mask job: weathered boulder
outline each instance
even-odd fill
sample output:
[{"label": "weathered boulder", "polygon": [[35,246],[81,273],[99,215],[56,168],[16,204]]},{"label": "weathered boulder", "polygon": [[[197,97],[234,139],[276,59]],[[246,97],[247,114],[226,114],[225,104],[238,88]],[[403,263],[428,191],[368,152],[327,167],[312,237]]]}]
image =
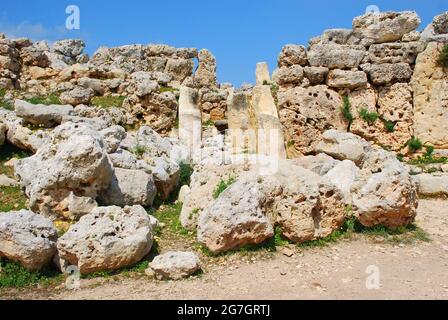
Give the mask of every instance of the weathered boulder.
[{"label": "weathered boulder", "polygon": [[286,66],[286,67],[294,65],[302,65],[302,66],[307,64],[307,54],[306,49],[304,46],[300,45],[288,44],[283,47],[281,52],[278,58],[278,63],[279,67]]},{"label": "weathered boulder", "polygon": [[365,64],[361,65],[362,70],[366,72],[369,76],[370,81],[375,85],[388,85],[392,84],[396,82],[409,82],[413,73],[413,72],[409,64],[405,63],[399,63],[393,64],[386,63],[382,64]]},{"label": "weathered boulder", "polygon": [[113,176],[113,169],[104,150],[104,144],[100,134],[91,127],[85,124],[65,123],[55,129],[49,142],[42,146],[34,156],[18,161],[15,166],[15,172],[27,196],[30,200],[30,206],[31,210],[53,218],[63,218],[67,216],[67,209],[63,204],[64,199],[73,192],[76,196],[95,198],[99,191],[109,186]]},{"label": "weathered boulder", "polygon": [[351,71],[341,70],[335,69],[337,70],[331,70],[328,75],[327,80],[327,86],[340,89],[346,88],[351,89],[355,89],[361,87],[365,87],[367,84],[367,76],[365,72],[361,71]]},{"label": "weathered boulder", "polygon": [[197,272],[201,269],[199,257],[195,253],[189,252],[173,252],[169,251],[154,258],[154,260],[150,263],[150,267],[155,273],[157,278],[162,279],[160,280],[167,279],[178,280],[189,277],[191,275]]},{"label": "weathered boulder", "polygon": [[22,100],[17,99],[15,102],[15,111],[18,116],[24,119],[25,122],[36,125],[42,125],[49,128],[61,123],[64,116],[67,116],[73,114],[73,106],[69,105],[35,105]]},{"label": "weathered boulder", "polygon": [[323,176],[335,167],[340,161],[333,158],[323,153],[321,153],[314,156],[306,156],[294,159],[293,158],[294,163],[302,167],[319,175],[319,176]]},{"label": "weathered boulder", "polygon": [[297,87],[279,91],[278,95],[279,117],[285,131],[285,137],[288,146],[292,146],[300,154],[308,154],[314,151],[315,147],[320,140],[323,132],[329,128],[333,128],[339,130],[346,130],[347,126],[340,110],[342,103],[342,98],[336,91],[329,89],[325,84],[307,88]]},{"label": "weathered boulder", "polygon": [[112,153],[116,152],[121,142],[126,136],[126,132],[124,128],[120,126],[116,125],[115,125],[100,131],[107,153]]},{"label": "weathered boulder", "polygon": [[434,17],[433,22],[434,30],[436,34],[448,34],[448,11]]},{"label": "weathered boulder", "polygon": [[414,123],[413,127],[415,135],[424,143],[432,145],[438,148],[448,148],[448,114],[446,111],[448,107],[448,74],[443,68],[438,65],[437,61],[444,44],[432,42],[428,44],[426,50],[418,56],[414,72],[411,83],[414,95],[414,113],[413,117]]},{"label": "weathered boulder", "polygon": [[179,182],[180,164],[184,159],[183,156],[188,153],[181,144],[173,141],[167,138],[162,137],[149,127],[143,126],[135,134],[127,132],[127,136],[121,143],[121,148],[133,153],[146,164],[150,171],[144,170],[149,173],[152,173],[159,195],[162,199],[166,199],[177,186]]},{"label": "weathered boulder", "polygon": [[183,227],[187,229],[192,230],[196,228],[198,217],[202,211],[208,207],[215,200],[213,194],[217,187],[220,181],[227,181],[231,179],[236,179],[243,170],[242,166],[234,165],[217,165],[210,164],[206,165],[196,165],[193,173],[191,177],[190,192],[185,195],[180,216],[180,220]]},{"label": "weathered boulder", "polygon": [[19,262],[26,268],[32,271],[36,271],[41,269],[50,263],[56,251],[57,232],[52,222],[41,216],[26,210],[22,210],[16,212],[0,213],[0,257],[5,257],[10,260]]},{"label": "weathered boulder", "polygon": [[304,69],[304,73],[305,77],[309,80],[311,85],[316,85],[324,83],[327,75],[329,71],[329,69],[325,67],[305,67]]},{"label": "weathered boulder", "polygon": [[99,198],[101,203],[105,205],[114,205],[119,206],[134,205],[151,206],[155,198],[157,191],[152,175],[149,174],[141,170],[134,170],[115,168],[114,177],[109,187],[101,192]]},{"label": "weathered boulder", "polygon": [[198,54],[198,67],[194,75],[194,82],[197,87],[216,87],[217,83],[216,70],[217,66],[215,57],[213,56],[211,52],[205,49],[201,49]]},{"label": "weathered boulder", "polygon": [[335,165],[336,166],[327,172],[324,177],[328,179],[332,183],[341,191],[344,196],[345,202],[350,205],[351,199],[351,188],[353,184],[360,169],[355,165],[355,163],[349,160],[345,160]]},{"label": "weathered boulder", "polygon": [[[350,130],[353,133],[360,136],[369,141],[374,141],[390,148],[395,151],[399,151],[412,136],[412,123],[413,117],[412,94],[412,90],[409,84],[405,83],[396,83],[375,90],[372,86],[362,89],[350,92],[348,96],[351,106],[351,111],[354,117]],[[363,109],[368,111],[377,113],[379,117],[374,123],[370,123],[361,117],[360,113]]]},{"label": "weathered boulder", "polygon": [[70,264],[78,267],[81,274],[88,274],[100,271],[110,271],[115,270],[132,265],[142,260],[150,251],[152,246],[154,234],[153,225],[147,212],[140,206],[122,208],[114,207],[100,207],[95,209],[89,214],[82,217],[79,222],[71,226],[69,230],[58,240],[57,247],[60,258],[66,261]]},{"label": "weathered boulder", "polygon": [[254,177],[247,179],[241,179],[224,191],[215,202],[208,206],[200,215],[198,221],[198,241],[206,246],[212,253],[219,253],[251,244],[259,244],[270,238],[274,235],[274,231],[273,222],[267,214],[266,208],[272,200],[275,192],[279,191],[268,182],[264,181],[262,177]]},{"label": "weathered boulder", "polygon": [[312,172],[305,169],[290,161],[283,161],[279,166],[279,171],[275,176],[281,187],[280,195],[274,199],[273,210],[273,216],[276,217],[276,222],[282,231],[283,236],[292,241],[299,243],[326,237],[341,227],[345,219],[345,206],[343,194],[328,180],[319,176]]},{"label": "weathered boulder", "polygon": [[282,86],[289,85],[299,85],[301,84],[304,77],[304,73],[303,68],[299,65],[295,65],[288,67],[284,66],[279,68],[275,70],[272,77],[274,82],[275,82]]},{"label": "weathered boulder", "polygon": [[131,75],[132,79],[132,86],[130,90],[134,93],[139,97],[143,97],[151,93],[159,91],[159,86],[157,81],[153,80],[153,76],[151,73],[147,72],[139,71],[140,72],[136,72]]},{"label": "weathered boulder", "polygon": [[413,222],[415,218],[418,204],[417,194],[417,190],[407,168],[399,162],[394,154],[381,149],[374,149],[367,154],[360,170],[351,189],[353,210],[361,224],[368,227],[379,225],[393,228],[403,226]]},{"label": "weathered boulder", "polygon": [[6,140],[11,144],[21,149],[30,151],[35,152],[43,145],[48,142],[50,134],[46,131],[40,130],[34,131],[24,126],[23,119],[19,118],[15,113],[15,112],[3,109],[0,108],[0,115],[3,119],[4,127],[2,128],[6,128]]},{"label": "weathered boulder", "polygon": [[415,63],[415,61],[419,53],[425,50],[425,44],[422,42],[408,42],[406,43],[389,43],[377,44],[370,46],[369,51],[368,60],[372,63],[376,64],[389,63],[406,63],[411,64]]},{"label": "weathered boulder", "polygon": [[325,153],[339,160],[350,160],[354,162],[359,165],[363,162],[366,155],[371,149],[371,146],[368,142],[353,134],[345,132],[340,132],[336,130],[329,130],[323,133],[323,140],[317,145],[316,150],[319,153]]},{"label": "weathered boulder", "polygon": [[83,40],[77,39],[63,39],[65,40],[56,41],[53,45],[53,51],[55,52],[71,58],[75,58],[82,54],[84,50],[85,46],[85,42]]},{"label": "weathered boulder", "polygon": [[402,12],[392,12],[370,13],[357,17],[353,21],[353,30],[355,35],[367,44],[391,42],[401,40],[404,35],[417,29],[421,22],[420,18],[415,12],[409,11]]},{"label": "weathered boulder", "polygon": [[320,44],[312,47],[308,52],[308,59],[311,66],[316,67],[326,67],[332,69],[339,69],[356,68],[359,66],[366,54],[366,50],[365,47],[357,45],[349,45],[327,44]]},{"label": "weathered boulder", "polygon": [[358,44],[360,40],[361,39],[359,39],[353,35],[353,30],[351,29],[343,29],[340,28],[336,29],[326,29],[320,38],[320,42],[318,43],[325,44],[332,43],[344,45],[347,44]]},{"label": "weathered boulder", "polygon": [[444,173],[430,174],[425,173],[413,176],[414,181],[418,187],[418,191],[419,195],[430,197],[444,197],[448,196],[448,175]]},{"label": "weathered boulder", "polygon": [[63,92],[60,96],[61,103],[68,104],[75,106],[82,104],[89,104],[91,99],[94,95],[94,91],[92,89],[88,88],[87,89],[80,87],[75,87],[75,88],[69,91]]}]

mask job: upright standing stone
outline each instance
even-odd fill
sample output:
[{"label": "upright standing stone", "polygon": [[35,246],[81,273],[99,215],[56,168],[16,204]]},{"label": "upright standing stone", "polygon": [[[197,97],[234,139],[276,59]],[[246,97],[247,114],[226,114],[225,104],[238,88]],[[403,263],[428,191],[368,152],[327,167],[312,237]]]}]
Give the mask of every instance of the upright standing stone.
[{"label": "upright standing stone", "polygon": [[270,85],[254,86],[252,100],[252,111],[256,123],[258,143],[257,148],[258,154],[280,158],[286,158],[286,153],[282,128],[278,115],[277,108],[272,94]]},{"label": "upright standing stone", "polygon": [[414,135],[420,139],[423,143],[433,145],[438,148],[448,148],[448,114],[446,111],[448,107],[448,74],[438,65],[437,61],[444,44],[434,42],[430,42],[425,51],[418,56],[414,72],[411,83],[414,95]]},{"label": "upright standing stone", "polygon": [[256,84],[259,85],[269,84],[271,82],[269,70],[268,65],[266,62],[261,62],[257,64],[256,69]]},{"label": "upright standing stone", "polygon": [[181,142],[187,146],[191,158],[195,150],[200,148],[201,144],[202,125],[201,116],[201,112],[197,104],[198,94],[196,90],[188,87],[183,86],[180,90],[179,107],[179,138]]},{"label": "upright standing stone", "polygon": [[228,133],[233,154],[237,154],[246,151],[250,153],[256,153],[256,134],[251,122],[249,111],[249,102],[247,94],[243,92],[230,93],[228,104],[228,112],[227,112],[229,132]]}]

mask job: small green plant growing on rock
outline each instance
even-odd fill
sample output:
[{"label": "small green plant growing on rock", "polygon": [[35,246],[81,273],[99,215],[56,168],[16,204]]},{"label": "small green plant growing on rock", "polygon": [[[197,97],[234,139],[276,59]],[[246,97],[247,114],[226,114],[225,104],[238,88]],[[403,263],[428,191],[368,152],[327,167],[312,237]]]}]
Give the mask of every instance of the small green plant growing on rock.
[{"label": "small green plant growing on rock", "polygon": [[213,193],[213,198],[216,199],[229,187],[236,182],[236,179],[234,177],[230,177],[226,180],[221,179]]},{"label": "small green plant growing on rock", "polygon": [[207,121],[202,124],[203,128],[213,127],[215,126],[215,122],[211,120],[209,120]]},{"label": "small green plant growing on rock", "polygon": [[418,137],[413,136],[407,143],[407,145],[410,151],[414,153],[422,149],[423,148],[423,144],[420,139],[416,138]]},{"label": "small green plant growing on rock", "polygon": [[351,112],[351,105],[348,96],[344,96],[343,99],[343,105],[341,109],[341,111],[345,120],[349,123],[347,132],[348,131],[350,131],[350,128],[354,118],[353,114]]},{"label": "small green plant growing on rock", "polygon": [[438,61],[439,66],[443,67],[444,68],[448,68],[448,44],[445,44],[439,56]]},{"label": "small green plant growing on rock", "polygon": [[384,123],[384,125],[386,132],[391,133],[395,131],[395,129],[396,123],[392,121],[388,120],[385,120]]},{"label": "small green plant growing on rock", "polygon": [[136,144],[132,149],[132,153],[134,153],[137,157],[142,158],[143,156],[146,152],[146,148],[143,146],[139,144]]},{"label": "small green plant growing on rock", "polygon": [[370,125],[372,125],[378,120],[379,116],[377,112],[371,112],[364,108],[359,111],[359,116],[366,122]]}]

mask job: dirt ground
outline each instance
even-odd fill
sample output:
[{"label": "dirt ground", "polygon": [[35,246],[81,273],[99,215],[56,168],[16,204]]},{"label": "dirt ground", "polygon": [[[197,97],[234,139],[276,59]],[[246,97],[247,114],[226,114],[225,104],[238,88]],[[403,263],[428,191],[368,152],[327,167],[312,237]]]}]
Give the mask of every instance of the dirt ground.
[{"label": "dirt ground", "polygon": [[[296,252],[295,256],[287,257],[280,252],[274,253],[270,257],[262,256],[231,257],[208,267],[203,275],[179,282],[160,282],[143,277],[119,279],[89,280],[82,280],[81,289],[73,291],[60,288],[51,290],[38,289],[17,291],[11,290],[4,292],[2,298],[13,299],[161,299],[239,299],[306,299],[448,299],[448,200],[421,200],[418,212],[417,225],[429,234],[431,241],[411,244],[393,244],[360,237],[355,240],[344,240],[326,247],[308,249]],[[366,284],[371,277],[369,266],[379,271],[379,289],[367,289]]]}]

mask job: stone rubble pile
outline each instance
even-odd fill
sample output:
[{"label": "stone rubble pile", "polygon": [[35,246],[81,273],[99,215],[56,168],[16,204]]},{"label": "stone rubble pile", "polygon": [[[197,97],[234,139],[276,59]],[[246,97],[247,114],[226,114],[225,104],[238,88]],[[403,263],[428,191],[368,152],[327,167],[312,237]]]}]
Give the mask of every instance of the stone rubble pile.
[{"label": "stone rubble pile", "polygon": [[[448,42],[448,13],[441,14],[421,33],[417,31],[421,21],[415,11],[372,13],[354,18],[352,29],[330,29],[309,41],[308,47],[291,43],[284,46],[278,58],[278,67],[271,76],[267,63],[257,63],[254,84],[235,88],[230,84],[220,84],[217,79],[217,61],[210,51],[150,44],[99,49],[90,59],[84,52],[85,42],[73,39],[57,41],[50,46],[45,41],[33,42],[27,39],[8,39],[0,33],[0,149],[5,143],[30,152],[32,156],[11,161],[16,176],[1,175],[0,187],[20,188],[26,196],[28,210],[0,213],[0,257],[17,262],[32,271],[40,270],[53,262],[64,272],[70,266],[77,266],[82,274],[116,270],[134,265],[150,255],[159,221],[147,213],[152,206],[175,196],[182,205],[179,221],[184,228],[197,234],[197,240],[214,254],[270,241],[277,233],[295,244],[325,238],[341,228],[347,219],[355,219],[364,227],[385,226],[391,228],[406,226],[415,220],[419,194],[426,196],[448,196],[448,165],[434,164],[435,174],[399,161],[396,154],[408,155],[407,142],[417,136],[425,147],[432,146],[435,154],[448,156],[447,113],[448,72],[438,64],[438,57]],[[170,251],[157,256],[145,272],[158,279],[181,279],[201,271],[200,259],[195,253]],[[181,186],[186,164],[191,164],[193,172],[188,185]],[[59,238],[55,226],[64,222],[69,229]]]}]

